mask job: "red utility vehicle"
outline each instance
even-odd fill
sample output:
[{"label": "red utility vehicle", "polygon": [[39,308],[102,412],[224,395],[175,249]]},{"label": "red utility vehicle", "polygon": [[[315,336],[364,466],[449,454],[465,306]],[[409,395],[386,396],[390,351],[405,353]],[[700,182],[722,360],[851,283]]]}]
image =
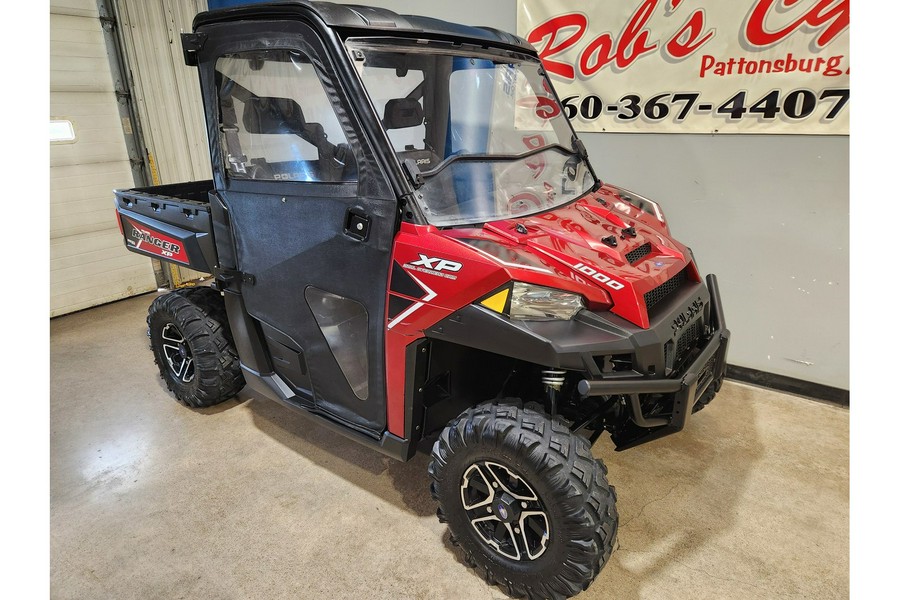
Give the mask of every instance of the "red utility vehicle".
[{"label": "red utility vehicle", "polygon": [[573,595],[589,586],[611,554],[617,530],[615,494],[590,447],[605,430],[621,450],[679,431],[718,392],[724,377],[728,336],[714,275],[702,278],[689,249],[672,238],[658,204],[598,179],[532,46],[512,34],[371,8],[291,1],[201,13],[183,39],[185,61],[198,67],[209,137],[212,180],[117,191],[116,204],[127,249],[213,274],[213,287],[183,288],[158,297],[149,309],[149,337],[161,375],[178,400],[189,407],[205,407],[233,397],[244,385],[391,457],[407,461],[422,440],[434,440],[429,471],[439,514],[470,563],[513,596],[560,598]]}]

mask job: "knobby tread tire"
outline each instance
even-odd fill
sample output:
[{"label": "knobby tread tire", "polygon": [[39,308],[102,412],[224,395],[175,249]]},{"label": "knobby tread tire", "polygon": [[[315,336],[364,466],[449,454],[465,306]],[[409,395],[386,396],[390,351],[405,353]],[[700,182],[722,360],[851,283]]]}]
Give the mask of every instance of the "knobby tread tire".
[{"label": "knobby tread tire", "polygon": [[[161,376],[168,388],[180,403],[192,408],[201,408],[216,405],[234,396],[244,387],[245,383],[229,326],[224,302],[219,292],[209,287],[195,287],[176,290],[156,298],[149,308],[147,321],[152,351]],[[173,323],[184,337],[194,359],[194,379],[186,384],[174,377],[166,361],[160,344],[162,330],[169,323]]]},{"label": "knobby tread tire", "polygon": [[[615,489],[607,483],[605,464],[593,457],[589,440],[572,432],[559,420],[537,411],[512,404],[515,398],[497,403],[485,403],[469,409],[449,424],[434,444],[429,470],[432,496],[438,503],[438,518],[449,525],[452,543],[461,547],[466,564],[474,568],[490,584],[495,584],[512,597],[563,599],[586,590],[612,555],[618,524]],[[477,536],[462,507],[459,475],[473,462],[485,456],[496,457],[518,471],[538,492],[550,518],[550,540],[545,554],[531,562],[513,562],[490,550]]]}]

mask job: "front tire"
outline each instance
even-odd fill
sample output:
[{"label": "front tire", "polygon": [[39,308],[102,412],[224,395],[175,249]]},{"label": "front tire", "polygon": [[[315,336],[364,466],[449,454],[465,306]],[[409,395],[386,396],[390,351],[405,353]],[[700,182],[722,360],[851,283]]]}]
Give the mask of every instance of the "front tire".
[{"label": "front tire", "polygon": [[606,482],[606,467],[592,456],[589,441],[569,430],[563,423],[540,412],[508,404],[489,403],[470,408],[448,425],[434,444],[429,472],[432,478],[432,496],[439,502],[438,517],[448,523],[454,544],[461,546],[466,563],[474,567],[489,583],[498,585],[513,597],[565,599],[585,590],[599,573],[611,555],[618,524],[614,489]]},{"label": "front tire", "polygon": [[177,290],[156,298],[149,308],[147,320],[151,346],[161,377],[179,402],[191,408],[209,407],[220,403],[236,395],[245,384],[229,327],[223,300],[217,291],[207,287],[196,287]]}]

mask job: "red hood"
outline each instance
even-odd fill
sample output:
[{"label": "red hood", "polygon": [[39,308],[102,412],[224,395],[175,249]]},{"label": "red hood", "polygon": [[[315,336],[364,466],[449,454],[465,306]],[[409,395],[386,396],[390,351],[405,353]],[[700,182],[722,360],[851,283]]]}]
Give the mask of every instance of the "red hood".
[{"label": "red hood", "polygon": [[[644,300],[644,294],[669,280],[692,262],[686,247],[671,238],[665,223],[621,199],[616,188],[605,186],[598,191],[562,208],[531,216],[488,223],[481,229],[454,229],[441,232],[447,237],[462,242],[511,266],[522,265],[515,279],[586,294],[589,304],[602,304],[607,296],[612,302],[612,312],[646,329],[650,324]],[[695,267],[690,265],[688,279],[699,280]]]}]

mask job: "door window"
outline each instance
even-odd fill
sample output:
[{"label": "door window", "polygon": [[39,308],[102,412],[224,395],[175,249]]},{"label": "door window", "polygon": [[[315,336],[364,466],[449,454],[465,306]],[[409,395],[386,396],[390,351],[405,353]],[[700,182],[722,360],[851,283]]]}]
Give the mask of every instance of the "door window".
[{"label": "door window", "polygon": [[319,77],[308,56],[297,50],[280,49],[227,54],[216,61],[216,82],[218,90],[220,138],[227,173],[230,178],[314,182],[344,182],[357,180],[355,161],[338,118]]},{"label": "door window", "polygon": [[368,323],[368,315],[363,305],[354,300],[337,295],[309,285],[305,292],[305,296],[318,325],[334,357],[351,388],[359,399],[366,400],[369,394],[367,339]]}]

